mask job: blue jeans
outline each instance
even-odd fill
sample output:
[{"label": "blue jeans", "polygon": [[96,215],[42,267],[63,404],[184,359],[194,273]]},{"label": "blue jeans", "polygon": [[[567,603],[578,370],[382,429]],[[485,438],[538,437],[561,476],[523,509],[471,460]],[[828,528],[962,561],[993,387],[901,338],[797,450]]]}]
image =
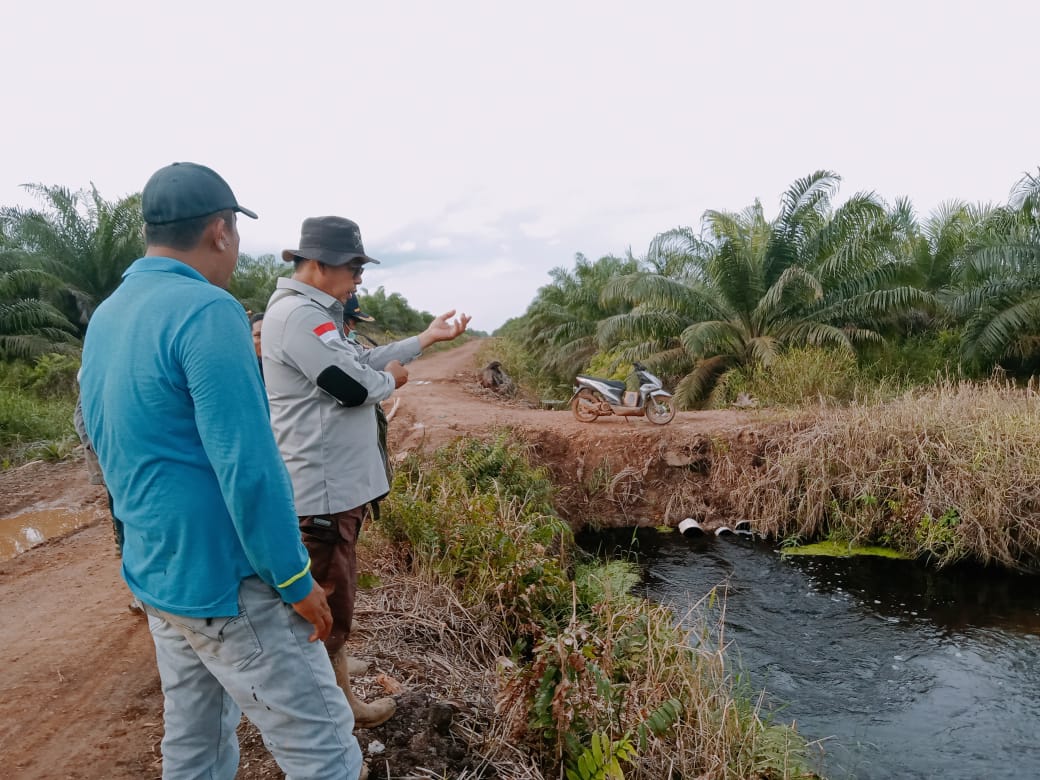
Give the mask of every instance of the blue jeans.
[{"label": "blue jeans", "polygon": [[288,780],[357,780],[363,759],[353,731],[354,719],[343,692],[336,684],[333,669],[323,643],[307,641],[314,629],[258,577],[243,579],[239,591],[239,615],[231,617],[187,618],[146,606],[164,695],[165,734],[162,743],[163,780],[234,780],[240,758],[236,729],[243,711],[255,725]]}]

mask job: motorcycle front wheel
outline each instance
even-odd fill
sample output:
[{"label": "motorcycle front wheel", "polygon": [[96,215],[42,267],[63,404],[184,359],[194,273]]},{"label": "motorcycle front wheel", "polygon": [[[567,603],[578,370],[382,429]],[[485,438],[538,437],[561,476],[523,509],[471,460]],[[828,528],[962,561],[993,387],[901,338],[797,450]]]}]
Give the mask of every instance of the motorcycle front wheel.
[{"label": "motorcycle front wheel", "polygon": [[651,397],[647,399],[644,410],[645,416],[651,423],[662,425],[669,423],[675,417],[675,408],[673,399],[670,397],[663,397],[657,398]]},{"label": "motorcycle front wheel", "polygon": [[571,410],[575,418],[581,422],[595,422],[599,415],[597,410],[599,403],[592,391],[586,389],[582,389],[576,394],[571,403]]}]

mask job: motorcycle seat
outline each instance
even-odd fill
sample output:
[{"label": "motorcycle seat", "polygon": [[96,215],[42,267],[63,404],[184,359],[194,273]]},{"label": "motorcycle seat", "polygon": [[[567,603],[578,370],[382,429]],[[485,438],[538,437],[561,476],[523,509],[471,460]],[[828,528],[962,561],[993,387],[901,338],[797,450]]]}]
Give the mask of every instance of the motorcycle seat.
[{"label": "motorcycle seat", "polygon": [[578,378],[598,382],[607,386],[620,391],[625,391],[627,388],[625,382],[621,381],[602,378],[585,375],[578,375]]}]

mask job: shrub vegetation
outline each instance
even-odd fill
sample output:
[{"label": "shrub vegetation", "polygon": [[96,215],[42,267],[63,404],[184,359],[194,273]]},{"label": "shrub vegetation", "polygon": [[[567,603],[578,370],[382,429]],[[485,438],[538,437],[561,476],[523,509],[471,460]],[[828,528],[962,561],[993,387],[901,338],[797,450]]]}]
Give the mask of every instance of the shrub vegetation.
[{"label": "shrub vegetation", "polygon": [[37,458],[56,460],[69,455],[78,442],[73,425],[76,373],[80,364],[77,357],[61,354],[46,354],[33,363],[20,361],[0,363],[0,464],[6,467]]},{"label": "shrub vegetation", "polygon": [[627,563],[598,564],[580,560],[569,529],[552,510],[552,488],[544,472],[531,466],[525,450],[504,433],[492,441],[464,440],[439,451],[428,461],[412,455],[399,469],[380,525],[391,541],[406,548],[411,569],[458,594],[461,607],[474,613],[473,622],[495,626],[496,640],[481,639],[479,645],[504,657],[482,659],[485,667],[498,667],[495,716],[490,716],[484,745],[490,760],[515,762],[517,747],[524,749],[527,777],[607,778],[750,777],[805,777],[804,743],[790,727],[766,722],[751,696],[736,683],[725,657],[720,603],[716,593],[709,594],[684,623],[697,626],[690,634],[679,628],[674,613],[628,594],[636,578]]}]

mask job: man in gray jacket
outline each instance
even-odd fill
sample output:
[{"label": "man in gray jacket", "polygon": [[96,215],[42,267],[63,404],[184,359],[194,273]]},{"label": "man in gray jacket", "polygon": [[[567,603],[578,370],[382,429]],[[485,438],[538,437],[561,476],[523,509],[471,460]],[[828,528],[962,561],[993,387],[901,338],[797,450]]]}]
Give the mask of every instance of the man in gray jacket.
[{"label": "man in gray jacket", "polygon": [[465,314],[452,321],[454,310],[437,317],[420,335],[368,350],[343,337],[343,302],[356,291],[366,264],[379,262],[365,254],[357,224],[341,217],[317,217],[304,220],[299,247],[283,251],[283,259],[295,265],[290,279],[280,279],[266,309],[261,335],[263,368],[275,437],[291,478],[303,540],[311,556],[313,577],[325,588],[333,617],[333,629],[325,643],[340,683],[353,710],[358,727],[373,728],[391,717],[396,705],[390,697],[367,704],[357,698],[350,687],[346,654],[342,649],[351,629],[357,581],[356,539],[371,502],[388,494],[389,486],[378,443],[375,407],[407,381],[406,364],[432,343],[453,339],[464,331],[470,319]]}]

